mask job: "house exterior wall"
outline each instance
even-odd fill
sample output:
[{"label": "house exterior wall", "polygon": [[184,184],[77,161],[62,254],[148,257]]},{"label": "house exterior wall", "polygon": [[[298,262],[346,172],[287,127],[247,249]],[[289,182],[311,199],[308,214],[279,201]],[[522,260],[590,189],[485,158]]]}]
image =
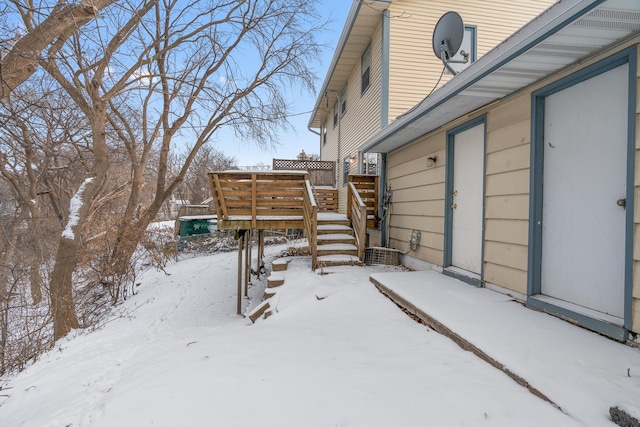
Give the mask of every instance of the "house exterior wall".
[{"label": "house exterior wall", "polygon": [[[529,217],[532,93],[537,90],[630,46],[640,49],[640,36],[633,40],[592,59],[538,83],[487,108],[479,110],[461,120],[455,120],[443,128],[424,136],[388,155],[388,181],[393,191],[392,205],[389,222],[389,246],[409,252],[409,235],[412,228],[422,232],[420,247],[408,255],[441,267],[443,263],[445,200],[445,137],[447,131],[482,114],[486,114],[485,224],[483,281],[520,294],[527,294],[529,238]],[[636,93],[629,95],[636,98],[635,131],[635,184],[632,310],[632,331],[640,334],[640,89],[640,71],[636,71]],[[433,155],[439,156],[435,168],[427,168],[426,158]],[[639,60],[636,70],[640,70]]]},{"label": "house exterior wall", "polygon": [[[438,132],[417,141],[393,153],[388,158],[388,183],[393,191],[390,215],[389,245],[420,259],[438,265],[442,265],[444,245],[445,181],[446,166],[445,162],[446,132]],[[416,252],[410,252],[409,238],[413,229],[421,232],[421,241]],[[437,156],[436,166],[427,169],[427,158],[431,156]]]},{"label": "house exterior wall", "polygon": [[[477,58],[481,56],[551,5],[556,0],[530,0],[514,4],[505,0],[485,0],[480,8],[477,2],[470,0],[455,1],[393,0],[388,11],[389,64],[388,101],[382,98],[383,22],[383,13],[371,40],[371,72],[369,89],[361,96],[360,92],[361,64],[359,60],[348,79],[347,110],[337,126],[333,127],[333,110],[336,94],[329,94],[329,102],[321,104],[321,109],[328,109],[326,145],[320,140],[320,159],[337,162],[336,181],[339,192],[339,211],[345,213],[346,187],[342,186],[344,168],[343,163],[345,157],[357,156],[360,145],[386,125],[400,115],[423,99],[435,84],[443,68],[441,62],[434,56],[431,41],[433,30],[440,17],[448,11],[455,10],[462,14],[465,24],[477,26]],[[359,173],[358,163],[349,163],[349,173]],[[440,86],[451,78],[451,74],[444,74]]]},{"label": "house exterior wall", "polygon": [[[368,138],[380,129],[381,79],[382,39],[382,26],[380,23],[371,40],[371,55],[370,84],[367,90],[361,95],[361,73],[360,62],[353,70],[347,82],[347,105],[346,112],[339,119],[339,124],[333,128],[333,112],[329,116],[327,144],[322,147],[321,154],[322,160],[330,160],[337,161],[337,177],[336,184],[339,194],[339,212],[346,213],[346,205],[347,187],[343,185],[343,161],[345,157],[358,156],[358,147]],[[358,163],[348,163],[348,172],[352,174],[358,173]],[[340,146],[338,154],[338,136],[340,140]],[[332,105],[328,106],[333,109]]]},{"label": "house exterior wall", "polygon": [[[485,0],[479,5],[477,1],[469,0],[449,1],[403,0],[392,2],[389,9],[390,15],[389,117],[390,122],[423,99],[435,86],[443,70],[442,62],[434,55],[431,41],[434,28],[442,15],[449,11],[455,11],[460,14],[465,25],[476,26],[477,58],[485,54],[555,2],[554,0],[533,0],[517,2],[511,2],[503,0]],[[446,71],[437,87],[441,86],[453,76]]]},{"label": "house exterior wall", "polygon": [[524,94],[488,112],[487,117],[486,140],[486,186],[485,205],[484,280],[488,282],[508,288],[523,294],[527,292],[529,194],[531,113],[530,94]]}]

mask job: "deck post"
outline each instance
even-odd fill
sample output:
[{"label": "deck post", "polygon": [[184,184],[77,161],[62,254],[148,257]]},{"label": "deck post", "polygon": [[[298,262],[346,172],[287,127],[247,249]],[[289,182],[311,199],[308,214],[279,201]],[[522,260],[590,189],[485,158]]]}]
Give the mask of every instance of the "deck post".
[{"label": "deck post", "polygon": [[238,239],[238,280],[237,284],[238,288],[237,289],[237,314],[239,315],[241,314],[242,298],[242,272],[243,268],[242,263],[243,245],[244,239],[244,232]]},{"label": "deck post", "polygon": [[264,230],[258,230],[258,245],[257,252],[258,250],[257,257],[257,266],[256,264],[257,272],[256,270],[257,280],[261,279],[260,278],[261,268],[262,259],[264,255]]},{"label": "deck post", "polygon": [[244,296],[248,298],[248,286],[250,282],[251,278],[251,243],[252,235],[251,237],[252,231],[247,229],[246,237],[245,258],[245,273],[244,292]]}]

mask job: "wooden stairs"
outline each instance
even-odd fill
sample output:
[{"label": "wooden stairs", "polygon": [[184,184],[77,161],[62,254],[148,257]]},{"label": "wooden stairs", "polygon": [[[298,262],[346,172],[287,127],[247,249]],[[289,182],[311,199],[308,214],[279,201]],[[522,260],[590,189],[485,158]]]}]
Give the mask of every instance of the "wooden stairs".
[{"label": "wooden stairs", "polygon": [[318,266],[323,267],[343,265],[363,265],[362,261],[359,256],[359,252],[353,228],[350,226],[351,222],[346,215],[332,212],[319,212],[317,219],[317,235],[316,240],[317,262]]}]

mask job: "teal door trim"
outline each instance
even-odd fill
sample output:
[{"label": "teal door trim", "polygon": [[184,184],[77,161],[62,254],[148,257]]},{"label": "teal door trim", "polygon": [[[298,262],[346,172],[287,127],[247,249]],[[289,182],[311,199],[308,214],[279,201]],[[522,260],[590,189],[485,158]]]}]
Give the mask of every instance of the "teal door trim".
[{"label": "teal door trim", "polygon": [[[531,142],[530,194],[529,215],[529,242],[527,292],[527,304],[531,306],[577,322],[581,325],[621,341],[625,341],[632,326],[633,278],[633,256],[635,151],[637,79],[637,47],[633,46],[608,57],[575,73],[550,84],[532,93]],[[627,63],[629,67],[628,89],[629,87],[628,106],[626,199],[625,226],[626,231],[625,244],[624,305],[624,327],[601,320],[592,318],[535,298],[541,294],[541,277],[543,198],[544,137],[545,101],[547,97],[562,90],[606,72]]]},{"label": "teal door trim", "polygon": [[[484,267],[484,248],[485,226],[486,172],[486,114],[485,114],[447,131],[446,138],[446,163],[445,186],[445,225],[443,269],[443,273],[478,287],[483,287]],[[451,207],[453,201],[453,185],[455,154],[455,137],[456,135],[481,124],[484,126],[483,143],[483,158],[478,160],[483,162],[483,186],[482,227],[481,270],[481,279],[475,279],[446,269],[452,265],[452,247],[453,211]]]}]

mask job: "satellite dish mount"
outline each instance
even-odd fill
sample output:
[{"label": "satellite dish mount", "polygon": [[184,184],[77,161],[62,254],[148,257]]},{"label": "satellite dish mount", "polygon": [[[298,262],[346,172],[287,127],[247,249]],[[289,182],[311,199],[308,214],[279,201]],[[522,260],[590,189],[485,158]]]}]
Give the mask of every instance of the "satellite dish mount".
[{"label": "satellite dish mount", "polygon": [[444,14],[439,20],[434,30],[432,40],[433,49],[436,56],[440,58],[446,68],[455,76],[457,73],[451,66],[452,63],[460,63],[464,64],[468,62],[469,54],[463,51],[460,52],[464,59],[462,60],[454,60],[452,59],[458,52],[461,46],[464,35],[464,25],[461,16],[456,12],[451,11]]}]

